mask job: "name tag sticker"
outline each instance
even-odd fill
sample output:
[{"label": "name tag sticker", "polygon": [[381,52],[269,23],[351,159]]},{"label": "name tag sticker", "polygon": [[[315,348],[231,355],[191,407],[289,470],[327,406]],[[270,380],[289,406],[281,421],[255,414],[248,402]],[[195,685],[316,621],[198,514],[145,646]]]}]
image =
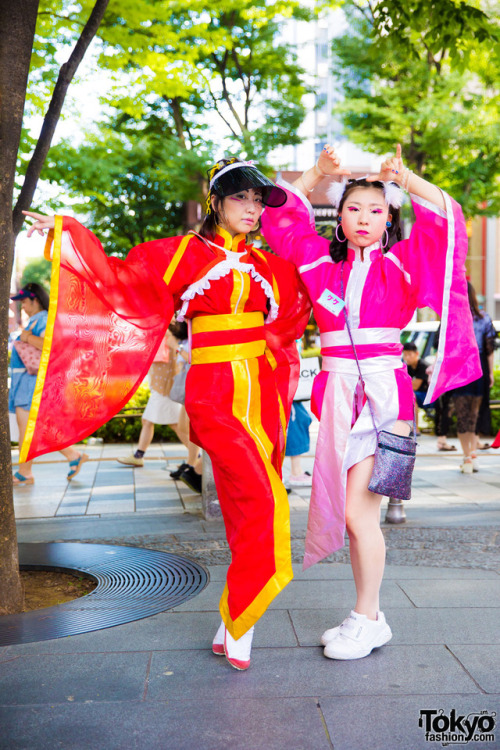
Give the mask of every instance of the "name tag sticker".
[{"label": "name tag sticker", "polygon": [[342,299],[332,292],[327,289],[325,289],[317,301],[321,305],[330,312],[337,316],[341,313],[345,305],[345,303]]}]

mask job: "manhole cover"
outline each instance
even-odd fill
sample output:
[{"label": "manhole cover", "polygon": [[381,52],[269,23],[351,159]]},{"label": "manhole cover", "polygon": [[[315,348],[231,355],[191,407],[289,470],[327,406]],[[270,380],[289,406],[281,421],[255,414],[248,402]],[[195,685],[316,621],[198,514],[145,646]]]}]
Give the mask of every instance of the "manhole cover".
[{"label": "manhole cover", "polygon": [[19,544],[20,567],[26,569],[72,571],[76,570],[96,578],[98,586],[88,595],[57,606],[13,615],[0,617],[0,646],[34,642],[69,636],[106,628],[148,617],[179,605],[201,592],[208,583],[208,572],[195,562],[177,555],[141,548],[92,544],[69,543]]}]

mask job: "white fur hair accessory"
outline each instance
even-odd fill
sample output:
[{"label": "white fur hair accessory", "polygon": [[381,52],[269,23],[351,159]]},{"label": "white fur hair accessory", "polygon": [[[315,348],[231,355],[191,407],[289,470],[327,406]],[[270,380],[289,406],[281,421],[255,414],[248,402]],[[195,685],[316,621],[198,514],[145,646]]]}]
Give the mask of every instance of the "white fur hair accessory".
[{"label": "white fur hair accessory", "polygon": [[402,205],[404,201],[405,196],[404,192],[395,182],[389,181],[384,181],[383,183],[385,199],[388,205],[392,206],[395,209],[399,209]]},{"label": "white fur hair accessory", "polygon": [[[384,195],[386,203],[396,209],[400,208],[404,201],[404,192],[396,183],[388,181],[383,182]],[[357,180],[352,180],[342,179],[344,180],[332,182],[327,192],[327,196],[331,204],[338,209],[347,186],[349,184]],[[364,179],[371,175],[366,175],[359,179]]]}]

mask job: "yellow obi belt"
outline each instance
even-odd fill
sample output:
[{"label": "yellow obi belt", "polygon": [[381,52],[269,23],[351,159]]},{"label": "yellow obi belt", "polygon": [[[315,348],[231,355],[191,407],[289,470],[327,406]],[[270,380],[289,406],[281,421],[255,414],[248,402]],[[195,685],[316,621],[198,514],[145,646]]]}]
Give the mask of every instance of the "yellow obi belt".
[{"label": "yellow obi belt", "polygon": [[264,335],[264,312],[258,312],[196,316],[192,321],[191,364],[202,364],[233,361],[258,357],[264,354],[266,347],[266,343]]}]

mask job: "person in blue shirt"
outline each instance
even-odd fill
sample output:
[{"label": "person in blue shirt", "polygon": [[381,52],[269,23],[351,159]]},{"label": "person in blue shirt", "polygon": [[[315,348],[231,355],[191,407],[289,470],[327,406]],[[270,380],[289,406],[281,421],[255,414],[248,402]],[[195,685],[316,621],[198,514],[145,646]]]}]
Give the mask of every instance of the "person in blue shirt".
[{"label": "person in blue shirt", "polygon": [[[49,294],[39,283],[29,282],[17,294],[12,296],[12,300],[21,301],[21,307],[29,318],[26,328],[22,330],[17,340],[24,342],[41,351],[43,347],[43,340],[47,323],[49,303]],[[15,346],[12,348],[10,365],[11,375],[11,384],[9,394],[9,412],[15,414],[19,432],[19,447],[23,442],[36,383],[37,375],[29,373]],[[67,476],[69,481],[78,474],[83,463],[88,460],[88,455],[78,451],[73,447],[68,447],[60,451],[69,461],[69,472]],[[22,486],[35,484],[32,472],[32,461],[20,463],[12,479],[14,486]]]}]

